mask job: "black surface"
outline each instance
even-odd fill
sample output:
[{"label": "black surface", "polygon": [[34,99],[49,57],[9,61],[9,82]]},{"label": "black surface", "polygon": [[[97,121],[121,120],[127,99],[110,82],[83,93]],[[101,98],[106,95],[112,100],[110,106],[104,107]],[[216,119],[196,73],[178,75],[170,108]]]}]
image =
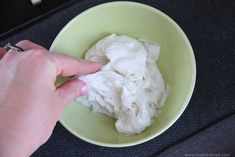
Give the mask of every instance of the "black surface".
[{"label": "black surface", "polygon": [[[145,157],[162,155],[163,156],[185,156],[185,153],[228,153],[233,156],[235,145],[234,140],[234,134],[235,95],[235,15],[235,1],[229,0],[225,1],[215,0],[206,0],[191,1],[183,0],[169,0],[143,1],[139,0],[140,2],[148,4],[162,11],[167,14],[179,24],[188,37],[194,50],[197,64],[197,79],[194,93],[190,102],[184,113],[174,125],[160,136],[150,141],[140,145],[126,148],[108,148],[96,146],[85,142],[75,137],[67,131],[58,123],[50,140],[32,155],[34,157],[62,157],[66,156],[73,157],[77,156],[86,157],[104,156],[127,157],[132,156]],[[108,1],[102,0],[91,1],[84,0],[80,2],[40,21],[11,36],[4,35],[4,39],[0,44],[3,45],[8,42],[15,42],[25,38],[39,43],[48,48],[49,48],[53,40],[65,24],[75,16],[88,8]],[[180,151],[174,153],[175,149],[183,149]],[[212,145],[212,144],[217,140],[218,144]],[[206,138],[206,140],[198,140],[201,138]]]},{"label": "black surface", "polygon": [[190,155],[193,155],[199,157],[234,157],[235,153],[234,144],[235,146],[235,115],[233,115],[218,123],[210,127],[204,131],[200,133],[199,133],[191,138],[184,141],[168,149],[160,154],[159,157],[179,157],[186,156],[190,157]]},{"label": "black surface", "polygon": [[60,6],[64,4],[73,1],[71,0],[42,0],[42,1],[39,5],[33,6],[33,5],[30,0],[1,0],[0,3],[0,17],[1,21],[0,28],[0,34],[10,30],[11,29],[15,28],[15,27],[27,22],[28,21],[40,16],[43,14],[47,13],[47,12]]}]

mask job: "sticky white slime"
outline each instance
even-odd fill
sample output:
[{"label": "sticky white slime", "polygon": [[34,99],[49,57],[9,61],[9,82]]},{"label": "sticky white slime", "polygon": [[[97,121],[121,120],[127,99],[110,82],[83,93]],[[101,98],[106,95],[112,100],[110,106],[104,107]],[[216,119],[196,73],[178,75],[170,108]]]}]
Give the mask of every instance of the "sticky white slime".
[{"label": "sticky white slime", "polygon": [[116,34],[112,34],[99,41],[85,53],[85,60],[98,61],[104,65],[101,71],[77,78],[86,82],[89,86],[89,91],[87,95],[76,99],[78,101],[82,104],[90,108],[92,111],[104,114],[117,119],[115,124],[116,128],[120,133],[131,134],[141,133],[146,127],[150,126],[154,117],[157,116],[159,109],[164,105],[167,95],[165,83],[156,63],[160,52],[160,46],[155,43],[142,40],[138,40],[124,35],[118,36]]}]

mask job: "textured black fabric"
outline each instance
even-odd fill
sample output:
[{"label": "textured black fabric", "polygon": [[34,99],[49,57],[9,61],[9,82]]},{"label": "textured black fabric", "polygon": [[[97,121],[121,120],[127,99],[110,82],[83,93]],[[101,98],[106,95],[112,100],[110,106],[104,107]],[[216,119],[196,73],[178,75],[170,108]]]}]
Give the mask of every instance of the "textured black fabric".
[{"label": "textured black fabric", "polygon": [[30,0],[1,0],[0,3],[0,17],[1,21],[0,32],[1,33],[8,31],[16,26],[18,26],[25,22],[35,18],[39,16],[48,12],[50,12],[55,8],[67,5],[66,3],[69,3],[73,1],[71,0],[55,0],[43,1],[38,5],[34,6]]},{"label": "textured black fabric", "polygon": [[233,115],[222,121],[212,126],[204,131],[185,141],[169,149],[162,153],[161,153],[159,157],[178,157],[194,155],[196,156],[198,153],[198,156],[202,155],[209,156],[219,156],[219,157],[223,156],[225,157],[227,154],[227,157],[229,156],[233,157],[235,154],[235,148],[234,150],[235,142],[235,115]]},{"label": "textured black fabric", "polygon": [[[46,5],[45,3],[39,7],[42,7],[41,13],[39,13],[39,12],[35,14],[33,13],[31,14],[30,12],[27,8],[25,11],[25,9],[20,6],[10,6],[13,7],[17,7],[15,8],[9,8],[6,6],[10,5],[15,4],[8,1],[1,4],[1,1],[0,4],[0,10],[2,6],[6,7],[7,11],[5,9],[1,10],[0,11],[0,19],[5,22],[4,20],[9,19],[14,22],[9,22],[9,21],[0,25],[0,41],[8,36],[12,35],[16,32],[18,32],[21,30],[22,30],[28,26],[33,25],[35,21],[36,22],[43,19],[43,18],[47,18],[48,16],[65,8],[77,2],[79,0],[70,0],[64,4],[60,5],[57,7],[48,11],[47,10],[52,6],[47,6],[46,8],[42,8]],[[10,10],[8,9],[16,11],[14,10],[16,9],[17,11],[11,15],[7,15],[6,17],[6,12]],[[30,14],[32,15],[27,16],[25,17],[21,17],[15,21],[16,18],[19,18],[12,15],[16,15],[21,16],[23,14]],[[17,14],[17,13],[21,8],[21,10],[23,9],[24,11],[25,12],[21,12],[20,15]],[[22,5],[26,5],[25,4],[20,2],[20,1],[18,2]],[[32,3],[27,0],[28,2],[26,3]],[[33,18],[31,18],[35,16],[37,17]],[[13,27],[14,24],[16,27]],[[3,30],[7,30],[8,31],[3,31]],[[19,25],[16,26],[16,23],[17,24]],[[28,8],[27,6],[24,7]],[[51,3],[51,2],[52,1],[48,2]],[[19,0],[14,0],[17,1]],[[35,15],[38,14],[40,15]],[[23,22],[26,21],[28,22]]]},{"label": "textured black fabric", "polygon": [[[128,148],[108,148],[96,146],[85,142],[77,138],[64,129],[59,123],[57,125],[52,136],[47,143],[32,155],[34,157],[91,157],[102,156],[127,157],[131,156],[142,157],[156,156],[160,155],[168,157],[168,153],[174,156],[174,150],[180,148],[183,153],[192,152],[187,145],[193,146],[198,145],[196,150],[202,150],[195,153],[208,153],[209,150],[212,153],[231,153],[235,147],[234,143],[228,144],[226,149],[222,149],[226,145],[213,145],[213,147],[221,147],[221,149],[210,149],[204,146],[206,141],[198,140],[196,133],[201,133],[197,136],[203,136],[208,139],[208,144],[213,141],[209,136],[212,132],[205,129],[211,126],[215,129],[214,136],[219,136],[215,139],[228,139],[228,136],[217,132],[229,132],[225,128],[234,130],[234,125],[235,121],[233,117],[235,110],[235,29],[235,1],[231,0],[222,1],[220,0],[199,0],[195,1],[185,0],[149,0],[151,1],[138,0],[141,2],[152,6],[162,11],[167,14],[179,24],[188,37],[194,50],[197,64],[197,80],[193,96],[186,110],[177,122],[169,129],[161,135],[146,143]],[[65,24],[75,16],[85,10],[91,7],[109,1],[101,0],[91,1],[87,0],[83,0],[40,21],[9,37],[2,40],[0,44],[3,45],[9,41],[13,43],[22,39],[28,39],[41,44],[46,47],[49,48],[53,40]],[[217,150],[225,150],[228,152],[217,152]],[[220,127],[224,123],[224,129]],[[230,132],[227,134],[232,136],[233,134]],[[232,119],[227,121],[228,116]],[[215,128],[211,125],[215,124]]]}]

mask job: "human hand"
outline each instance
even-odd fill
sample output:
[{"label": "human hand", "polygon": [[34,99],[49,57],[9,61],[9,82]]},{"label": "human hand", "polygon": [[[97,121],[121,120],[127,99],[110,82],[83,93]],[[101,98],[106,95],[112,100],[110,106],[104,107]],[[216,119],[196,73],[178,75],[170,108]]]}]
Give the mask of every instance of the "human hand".
[{"label": "human hand", "polygon": [[24,52],[16,52],[11,50],[4,55],[4,53],[1,48],[0,57],[3,57],[0,61],[0,141],[0,157],[17,157],[21,157],[30,156],[36,149],[47,141],[51,134],[55,125],[64,109],[69,102],[78,96],[85,95],[88,89],[87,85],[83,82],[81,80],[73,79],[56,88],[54,84],[57,76],[70,76],[82,74],[93,73],[101,69],[100,64],[87,61],[78,60],[61,54],[50,53],[44,48],[36,44],[29,41],[20,41],[17,45],[24,49]]}]

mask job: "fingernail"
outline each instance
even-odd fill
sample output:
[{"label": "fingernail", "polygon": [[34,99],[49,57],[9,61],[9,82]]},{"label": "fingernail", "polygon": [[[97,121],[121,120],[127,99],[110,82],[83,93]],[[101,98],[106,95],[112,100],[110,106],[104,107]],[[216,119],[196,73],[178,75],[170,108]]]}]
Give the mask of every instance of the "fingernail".
[{"label": "fingernail", "polygon": [[101,71],[102,67],[99,67],[96,71],[96,72]]},{"label": "fingernail", "polygon": [[94,63],[96,63],[100,66],[102,67],[105,63],[104,63],[101,61],[97,61]]},{"label": "fingernail", "polygon": [[88,90],[88,86],[86,84],[81,87],[80,96],[83,96],[87,94]]},{"label": "fingernail", "polygon": [[103,66],[104,65],[100,62],[96,62],[97,65],[98,63],[99,67],[96,71],[97,72],[101,70]]}]

